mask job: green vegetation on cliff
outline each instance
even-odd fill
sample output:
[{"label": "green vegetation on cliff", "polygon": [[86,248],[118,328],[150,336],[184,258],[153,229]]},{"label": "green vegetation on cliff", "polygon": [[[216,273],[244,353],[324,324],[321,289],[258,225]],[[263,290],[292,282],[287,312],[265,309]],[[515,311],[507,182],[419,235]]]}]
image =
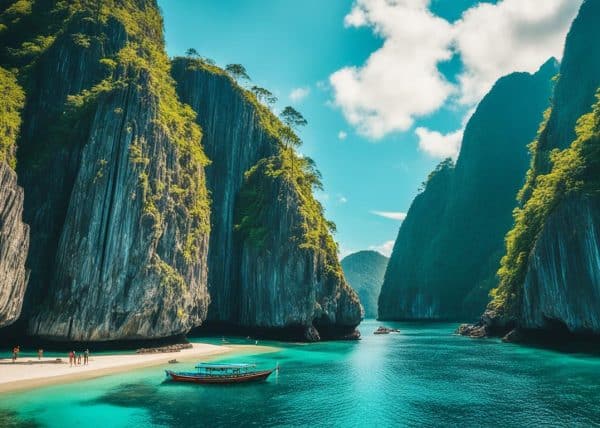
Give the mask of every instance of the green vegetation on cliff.
[{"label": "green vegetation on cliff", "polygon": [[480,103],[466,127],[459,156],[455,163],[448,159],[442,162],[430,176],[412,205],[402,225],[390,260],[379,300],[379,317],[383,319],[444,319],[463,320],[475,318],[489,301],[489,292],[497,283],[495,278],[502,255],[504,237],[511,227],[516,194],[523,185],[523,178],[529,166],[527,146],[534,138],[552,90],[552,78],[557,72],[557,62],[551,58],[535,74],[513,73],[500,79]]},{"label": "green vegetation on cliff", "polygon": [[[567,36],[560,72],[556,79],[551,108],[547,110],[535,140],[530,146],[531,162],[525,183],[518,195],[519,206],[514,210],[514,226],[505,239],[505,251],[498,274],[499,280],[491,294],[492,298],[489,308],[497,313],[505,321],[514,320],[519,321],[524,306],[523,289],[536,245],[553,213],[561,209],[566,201],[579,195],[594,198],[598,197],[600,190],[600,143],[599,139],[600,101],[600,56],[597,50],[590,49],[590,43],[600,38],[600,28],[597,23],[600,12],[600,2],[588,0],[583,2]],[[580,284],[569,283],[563,278],[562,285],[571,293],[577,293]],[[577,268],[575,262],[563,267],[564,272]],[[554,260],[536,260],[538,264],[553,264]],[[555,230],[551,233],[570,235],[570,231]],[[581,308],[570,308],[575,316],[581,313]]]},{"label": "green vegetation on cliff", "polygon": [[14,75],[8,71],[0,67],[0,92],[2,96],[2,101],[0,104],[0,162],[5,161],[14,169],[16,166],[16,141],[21,123],[21,118],[20,113],[24,104],[24,94],[21,88],[18,84]]},{"label": "green vegetation on cliff", "polygon": [[[490,308],[508,316],[515,316],[518,311],[522,287],[527,269],[529,256],[547,218],[556,207],[569,196],[582,193],[594,196],[600,196],[600,90],[597,94],[598,102],[594,105],[592,111],[582,116],[578,121],[575,129],[576,140],[565,150],[553,149],[549,154],[549,173],[539,173],[536,162],[532,163],[527,182],[520,194],[521,207],[516,208],[514,212],[515,225],[506,238],[506,254],[503,258],[498,273],[500,280],[499,286],[490,292],[493,298]],[[543,124],[538,140],[531,145],[535,157],[540,139],[544,139],[547,132],[547,119]]]},{"label": "green vegetation on cliff", "polygon": [[[269,205],[275,200],[285,203],[282,199],[288,196],[292,198],[290,205],[296,208],[302,220],[298,229],[291,231],[290,239],[297,244],[299,248],[312,250],[323,255],[326,262],[327,269],[337,274],[341,274],[341,269],[337,260],[337,245],[331,236],[335,231],[335,225],[325,219],[323,206],[314,198],[313,189],[321,187],[320,176],[312,159],[298,156],[293,150],[281,147],[279,154],[263,159],[246,173],[245,182],[240,193],[236,217],[236,230],[255,247],[263,247],[269,232],[269,223],[266,216]],[[278,190],[281,194],[272,194]]]},{"label": "green vegetation on cliff", "polygon": [[188,261],[196,251],[202,238],[210,230],[209,199],[205,183],[203,168],[209,163],[200,143],[202,136],[201,130],[195,122],[195,111],[179,101],[170,72],[170,61],[165,52],[162,32],[163,22],[155,0],[50,1],[46,0],[19,0],[3,11],[0,18],[4,30],[0,32],[0,39],[6,47],[0,56],[5,65],[19,68],[19,78],[26,89],[33,88],[36,78],[36,65],[50,54],[55,44],[66,39],[70,40],[74,49],[104,52],[106,45],[117,43],[120,31],[124,31],[123,46],[112,55],[93,59],[98,63],[88,68],[103,70],[94,85],[67,97],[61,112],[54,117],[45,137],[46,141],[24,149],[23,156],[29,159],[29,167],[37,167],[50,158],[57,145],[77,141],[73,134],[87,127],[93,120],[98,103],[130,88],[141,88],[150,98],[148,105],[156,104],[156,118],[153,123],[157,131],[176,145],[177,163],[181,169],[180,179],[169,188],[158,180],[148,180],[148,158],[141,157],[144,141],[133,141],[131,148],[131,160],[140,176],[140,193],[144,199],[145,214],[154,224],[157,237],[162,231],[162,210],[172,206],[171,198],[176,205],[185,209],[185,215],[193,220],[195,226],[188,231],[182,254]]}]

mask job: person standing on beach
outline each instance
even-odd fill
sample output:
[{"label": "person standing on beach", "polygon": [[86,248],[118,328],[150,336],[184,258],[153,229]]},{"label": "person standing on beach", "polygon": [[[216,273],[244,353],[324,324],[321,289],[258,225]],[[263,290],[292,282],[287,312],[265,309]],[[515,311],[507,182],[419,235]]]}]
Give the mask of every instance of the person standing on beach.
[{"label": "person standing on beach", "polygon": [[77,360],[77,364],[80,365],[82,364],[82,354],[80,353],[79,352]]},{"label": "person standing on beach", "polygon": [[38,349],[38,360],[41,360],[43,357],[43,352],[44,352],[42,348]]},{"label": "person standing on beach", "polygon": [[75,360],[75,355],[74,351],[70,351],[69,354],[69,363],[71,368],[73,366],[74,358]]},{"label": "person standing on beach", "polygon": [[12,362],[15,363],[17,359],[18,355],[18,347],[15,346],[13,349],[12,358]]},{"label": "person standing on beach", "polygon": [[87,365],[89,362],[89,349],[86,349],[84,353],[84,365]]}]

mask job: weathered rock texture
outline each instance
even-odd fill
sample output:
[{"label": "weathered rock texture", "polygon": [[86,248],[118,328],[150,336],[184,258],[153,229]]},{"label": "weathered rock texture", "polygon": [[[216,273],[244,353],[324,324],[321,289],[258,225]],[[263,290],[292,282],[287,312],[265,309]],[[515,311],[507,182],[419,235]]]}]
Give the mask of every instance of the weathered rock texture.
[{"label": "weathered rock texture", "polygon": [[488,292],[495,284],[495,276],[502,252],[504,235],[511,228],[515,196],[523,181],[529,162],[527,146],[534,138],[552,90],[551,78],[557,73],[557,62],[552,58],[536,74],[516,73],[501,78],[481,102],[467,125],[456,166],[449,160],[444,161],[430,176],[423,192],[416,197],[401,227],[387,270],[379,299],[379,318],[396,320],[417,319],[441,319],[460,320],[476,318],[488,301]]},{"label": "weathered rock texture", "polygon": [[237,197],[244,181],[244,174],[261,159],[277,152],[278,142],[261,126],[259,114],[254,104],[247,99],[243,91],[230,78],[217,68],[204,65],[188,59],[178,58],[173,63],[172,72],[177,84],[178,92],[182,100],[190,105],[197,113],[198,122],[203,128],[203,142],[205,151],[211,162],[206,169],[208,187],[211,193],[211,232],[209,250],[209,277],[208,281],[211,299],[207,320],[221,322],[230,321],[235,315],[236,307],[231,303],[236,297],[233,289],[237,280],[235,276],[240,266],[235,266],[234,227],[234,213]]},{"label": "weathered rock texture", "polygon": [[548,218],[530,256],[527,272],[523,286],[523,301],[520,322],[521,327],[537,329],[554,327],[557,321],[566,326],[569,331],[577,333],[600,332],[600,198],[591,198],[587,196],[579,196],[564,201]]},{"label": "weathered rock texture", "polygon": [[27,273],[25,264],[29,243],[29,228],[22,220],[23,201],[24,197],[22,188],[17,185],[17,178],[15,173],[5,161],[0,161],[0,300],[0,328],[8,325],[15,321],[20,314],[27,282]]},{"label": "weathered rock texture", "polygon": [[513,328],[550,335],[566,332],[571,333],[600,334],[600,234],[600,184],[600,103],[596,99],[600,84],[600,55],[597,50],[590,49],[590,42],[600,39],[600,27],[596,24],[600,13],[600,2],[587,0],[583,3],[567,37],[563,62],[553,98],[551,113],[543,124],[537,140],[533,147],[533,159],[526,183],[520,194],[521,205],[515,212],[515,226],[507,236],[507,247],[499,273],[500,283],[493,293],[493,300],[476,328],[490,335],[502,335]]},{"label": "weathered rock texture", "polygon": [[[26,301],[28,333],[49,339],[71,341],[100,341],[165,337],[184,333],[204,320],[209,300],[206,286],[209,207],[203,172],[205,161],[193,112],[178,101],[163,46],[162,22],[155,0],[130,0],[101,2],[35,2],[27,16],[9,20],[3,61],[13,66],[28,66],[22,70],[27,96],[22,135],[19,141],[18,172],[25,191],[25,217],[31,225],[32,243],[27,263],[32,273]],[[24,33],[30,38],[51,33],[51,38],[23,64],[23,53],[14,51]]]},{"label": "weathered rock texture", "polygon": [[13,169],[16,159],[16,141],[21,123],[21,111],[24,100],[24,95],[13,74],[0,67],[0,90],[4,98],[0,105],[0,327],[12,324],[18,317],[21,311],[27,282],[27,273],[25,262],[29,245],[29,228],[22,220],[24,197],[23,190],[17,183],[17,176]]},{"label": "weathered rock texture", "polygon": [[[354,330],[361,318],[361,308],[356,295],[346,283],[334,253],[302,246],[306,218],[304,207],[315,202],[311,192],[304,194],[283,175],[271,178],[266,171],[265,158],[282,156],[282,148],[274,129],[281,126],[276,118],[249,93],[242,89],[220,70],[197,60],[176,59],[173,66],[173,74],[177,82],[180,97],[198,112],[198,121],[205,131],[203,142],[212,164],[207,168],[207,181],[212,198],[211,241],[209,252],[209,288],[211,296],[208,319],[212,322],[265,331],[293,329],[301,331],[308,339],[344,335]],[[261,199],[259,217],[256,227],[267,231],[259,245],[246,234],[236,232],[236,226],[241,220],[239,211],[257,203],[255,198]],[[240,191],[251,188],[251,197],[240,201]],[[328,242],[331,238],[328,231],[320,237]],[[323,223],[322,212],[315,216]]]}]

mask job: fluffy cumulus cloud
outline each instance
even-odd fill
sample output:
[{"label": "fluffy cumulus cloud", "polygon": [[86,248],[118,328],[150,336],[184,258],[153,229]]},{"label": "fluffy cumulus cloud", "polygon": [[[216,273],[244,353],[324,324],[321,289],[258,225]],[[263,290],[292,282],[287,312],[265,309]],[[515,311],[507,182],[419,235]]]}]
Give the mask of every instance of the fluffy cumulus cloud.
[{"label": "fluffy cumulus cloud", "polygon": [[406,218],[407,214],[403,212],[399,212],[379,211],[371,211],[371,215],[372,214],[385,218],[399,221],[403,221]]},{"label": "fluffy cumulus cloud", "polygon": [[330,82],[334,91],[334,103],[342,109],[346,118],[362,135],[376,139],[394,131],[405,131],[411,127],[415,116],[425,115],[434,111],[445,101],[452,91],[452,87],[437,69],[437,62],[451,58],[452,27],[449,23],[429,12],[426,0],[358,0],[345,20],[346,26],[354,27],[369,26],[384,39],[383,46],[372,54],[363,66],[343,68],[330,76]]},{"label": "fluffy cumulus cloud", "polygon": [[[342,68],[330,76],[330,83],[333,90],[334,102],[360,134],[375,139],[380,138],[392,132],[409,130],[416,119],[436,111],[447,102],[457,102],[468,107],[476,105],[498,78],[513,71],[534,71],[551,56],[561,57],[565,35],[583,0],[503,0],[495,4],[481,3],[466,11],[458,22],[450,23],[429,11],[429,0],[356,0],[344,23],[349,27],[369,27],[384,40],[383,45],[360,66]],[[445,135],[419,127],[420,148],[436,156],[444,156],[456,152],[456,141],[462,131]],[[454,85],[439,72],[438,65],[454,56],[459,55],[465,67]],[[452,146],[441,149],[438,145]]]},{"label": "fluffy cumulus cloud", "polygon": [[583,0],[505,0],[494,5],[483,3],[466,11],[461,20],[455,24],[455,44],[465,66],[465,72],[459,77],[461,102],[467,104],[477,103],[499,77],[515,71],[535,72],[551,55],[559,59],[562,55],[562,51],[566,34]]},{"label": "fluffy cumulus cloud", "polygon": [[300,87],[292,90],[289,96],[290,100],[294,102],[299,102],[305,99],[310,93],[310,88],[306,87]]},{"label": "fluffy cumulus cloud", "polygon": [[391,254],[394,246],[395,241],[394,240],[390,240],[383,243],[379,245],[374,245],[369,247],[370,250],[377,251],[384,255],[388,257],[390,257]]}]

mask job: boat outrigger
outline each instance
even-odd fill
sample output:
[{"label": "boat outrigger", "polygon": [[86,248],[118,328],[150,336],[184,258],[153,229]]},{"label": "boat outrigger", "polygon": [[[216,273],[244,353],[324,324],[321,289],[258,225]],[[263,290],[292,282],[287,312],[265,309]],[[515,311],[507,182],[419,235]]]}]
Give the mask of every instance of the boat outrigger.
[{"label": "boat outrigger", "polygon": [[177,382],[185,382],[203,384],[226,384],[252,382],[264,381],[275,371],[280,369],[278,367],[270,370],[252,370],[257,366],[253,364],[215,364],[201,363],[196,366],[196,372],[176,372],[169,370],[165,371],[168,378]]}]

